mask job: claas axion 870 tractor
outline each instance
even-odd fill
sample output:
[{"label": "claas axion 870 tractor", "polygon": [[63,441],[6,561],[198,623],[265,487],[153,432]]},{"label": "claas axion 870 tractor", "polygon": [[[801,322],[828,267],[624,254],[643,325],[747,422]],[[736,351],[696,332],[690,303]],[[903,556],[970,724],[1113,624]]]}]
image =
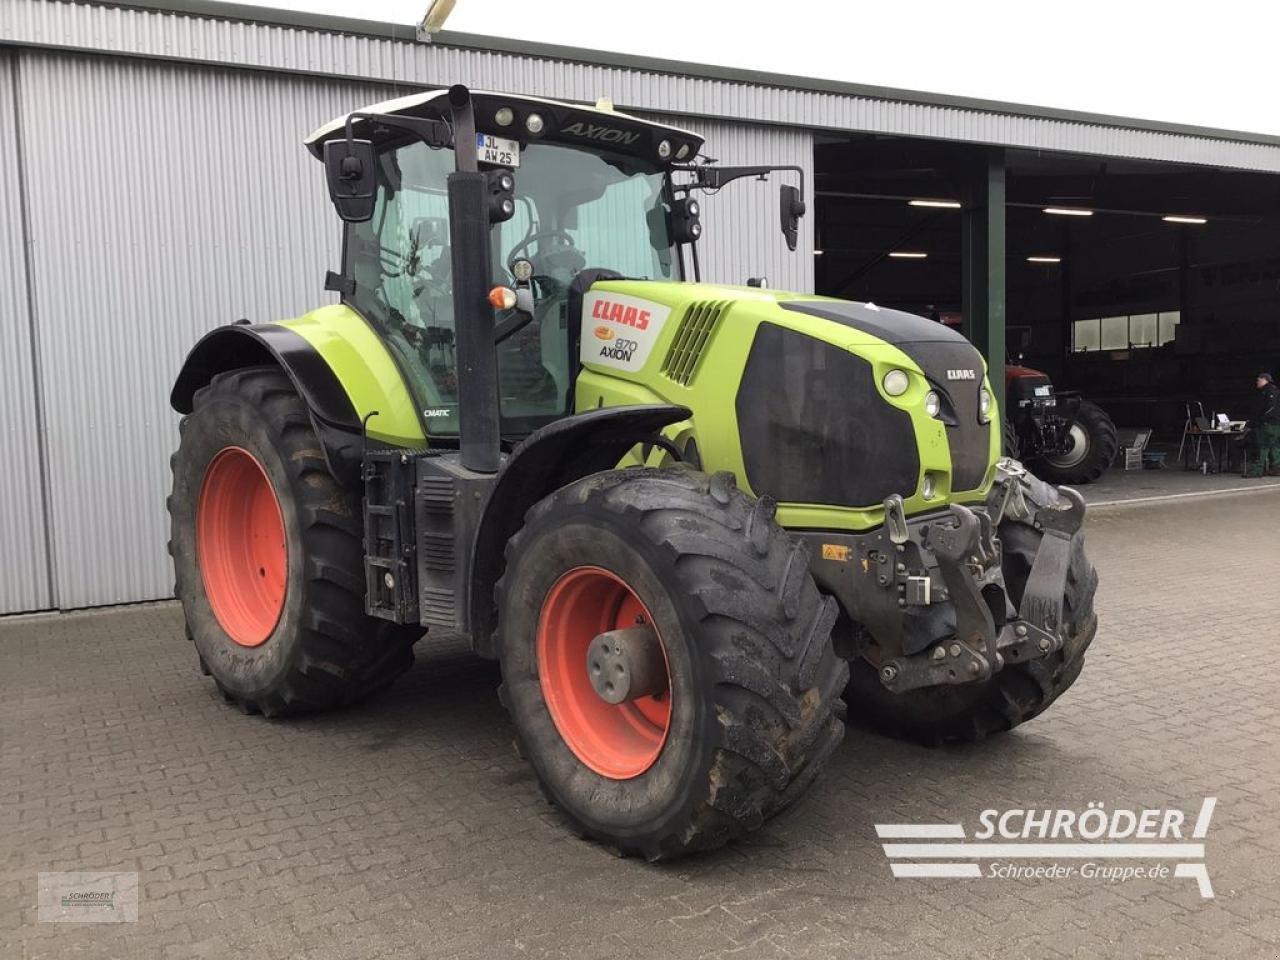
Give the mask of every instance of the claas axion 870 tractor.
[{"label": "claas axion 870 tractor", "polygon": [[[409,666],[420,636],[459,635],[501,667],[500,695],[538,780],[580,833],[652,859],[715,846],[752,829],[800,795],[842,738],[844,717],[931,743],[982,737],[1034,717],[1075,680],[1094,630],[1094,574],[1081,544],[1082,501],[1073,490],[1046,485],[1001,456],[999,422],[979,352],[947,327],[873,305],[697,280],[698,193],[744,178],[795,178],[796,169],[699,163],[699,136],[608,109],[455,88],[378,104],[322,127],[309,138],[345,228],[342,265],[325,283],[341,300],[293,320],[219,327],[193,347],[171,395],[182,420],[170,504],[176,587],[201,664],[226,698],[268,716],[351,703],[381,690]],[[781,228],[794,250],[803,185],[779,187]]]}]

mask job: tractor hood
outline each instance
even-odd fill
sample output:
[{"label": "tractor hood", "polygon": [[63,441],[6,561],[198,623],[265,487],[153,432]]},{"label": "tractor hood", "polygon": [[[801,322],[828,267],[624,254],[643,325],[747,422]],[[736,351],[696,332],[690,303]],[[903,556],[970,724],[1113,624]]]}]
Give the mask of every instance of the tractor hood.
[{"label": "tractor hood", "polygon": [[[917,316],[866,304],[757,288],[669,282],[606,280],[593,283],[582,301],[577,409],[623,402],[673,402],[693,409],[698,443],[706,461],[726,464],[748,480],[752,492],[767,493],[783,503],[869,508],[898,492],[915,512],[945,505],[945,497],[985,490],[999,455],[998,415],[990,405],[983,358],[967,340],[946,326]],[[888,394],[884,377],[895,370],[906,374],[905,385]]]}]

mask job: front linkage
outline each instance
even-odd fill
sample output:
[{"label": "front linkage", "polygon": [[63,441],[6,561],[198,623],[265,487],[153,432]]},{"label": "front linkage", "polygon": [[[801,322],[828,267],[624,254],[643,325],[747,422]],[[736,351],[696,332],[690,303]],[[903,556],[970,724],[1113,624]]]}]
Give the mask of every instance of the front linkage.
[{"label": "front linkage", "polygon": [[[1016,460],[1004,459],[997,465],[997,475],[985,505],[976,509],[953,503],[945,512],[907,519],[899,495],[886,499],[884,527],[864,535],[805,534],[814,544],[814,573],[820,584],[838,597],[851,620],[866,627],[853,654],[867,653],[873,641],[878,651],[879,681],[894,694],[925,687],[985,681],[1008,664],[1048,657],[1062,648],[1066,639],[1063,606],[1071,555],[1085,516],[1084,500],[1073,488],[1048,486],[1028,473]],[[1002,570],[1002,548],[998,533],[1002,523],[1024,523],[1044,534],[1022,597],[1016,607],[1006,590]]]}]

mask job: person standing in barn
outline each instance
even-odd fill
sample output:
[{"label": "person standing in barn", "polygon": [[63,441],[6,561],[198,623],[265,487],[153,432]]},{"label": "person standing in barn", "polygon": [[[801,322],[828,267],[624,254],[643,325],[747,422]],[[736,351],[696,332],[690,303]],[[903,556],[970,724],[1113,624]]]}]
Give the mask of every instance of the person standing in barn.
[{"label": "person standing in barn", "polygon": [[1258,477],[1280,473],[1280,391],[1277,387],[1271,374],[1264,371],[1256,377],[1256,387],[1259,392],[1259,412],[1253,424],[1257,435],[1259,458],[1255,467],[1248,475]]}]

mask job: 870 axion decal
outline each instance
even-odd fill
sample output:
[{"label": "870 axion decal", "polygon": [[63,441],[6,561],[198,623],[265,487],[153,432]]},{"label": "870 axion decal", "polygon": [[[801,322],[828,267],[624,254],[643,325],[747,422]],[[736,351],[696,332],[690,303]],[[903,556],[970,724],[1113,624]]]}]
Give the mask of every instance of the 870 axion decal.
[{"label": "870 axion decal", "polygon": [[581,337],[581,360],[584,364],[604,366],[634,372],[643,367],[671,311],[661,304],[628,295],[606,292],[593,292],[584,297],[583,307],[584,323],[592,322],[592,337]]}]

